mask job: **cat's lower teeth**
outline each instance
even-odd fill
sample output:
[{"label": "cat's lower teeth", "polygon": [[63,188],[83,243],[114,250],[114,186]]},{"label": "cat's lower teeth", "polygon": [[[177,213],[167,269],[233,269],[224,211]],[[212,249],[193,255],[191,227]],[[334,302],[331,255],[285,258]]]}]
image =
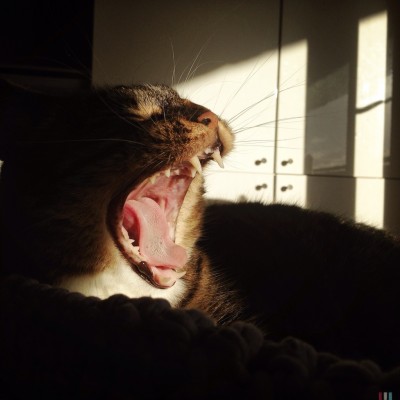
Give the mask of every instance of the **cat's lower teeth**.
[{"label": "cat's lower teeth", "polygon": [[128,233],[124,226],[121,226],[121,231],[123,236],[126,240],[130,240],[129,234]]}]

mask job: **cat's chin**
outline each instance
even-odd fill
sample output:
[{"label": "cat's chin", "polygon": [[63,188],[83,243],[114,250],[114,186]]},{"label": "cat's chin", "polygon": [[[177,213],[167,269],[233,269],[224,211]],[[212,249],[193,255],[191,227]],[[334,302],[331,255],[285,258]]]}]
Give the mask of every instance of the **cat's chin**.
[{"label": "cat's chin", "polygon": [[89,274],[84,274],[65,277],[56,285],[72,292],[78,292],[87,296],[94,296],[101,299],[105,299],[113,295],[122,294],[132,298],[137,298],[145,296],[155,298],[162,298],[170,302],[173,307],[178,304],[185,292],[185,282],[178,280],[174,286],[164,290],[155,287],[144,280],[132,269],[128,262],[121,260],[120,261],[101,271]]},{"label": "cat's chin", "polygon": [[[205,164],[212,159],[223,167],[221,155],[224,151],[224,146],[228,144],[224,135],[217,134],[213,141],[204,148],[185,160],[156,172],[137,185],[115,206],[111,208],[110,217],[112,234],[118,248],[135,272],[144,280],[155,287],[163,289],[172,287],[181,278],[186,274],[186,268],[190,255],[190,247],[177,233],[177,225],[188,224],[180,215],[187,214],[187,210],[181,212],[183,204],[195,203],[196,200],[185,201],[186,197],[199,198],[202,194],[202,179],[200,175]],[[226,128],[221,125],[219,132]]]}]

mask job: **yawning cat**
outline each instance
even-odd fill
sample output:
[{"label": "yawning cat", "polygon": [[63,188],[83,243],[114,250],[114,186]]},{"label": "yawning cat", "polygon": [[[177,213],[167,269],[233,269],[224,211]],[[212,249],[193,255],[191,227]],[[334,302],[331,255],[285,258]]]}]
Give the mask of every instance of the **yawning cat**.
[{"label": "yawning cat", "polygon": [[3,248],[5,272],[21,273],[75,291],[104,298],[119,292],[131,297],[149,296],[165,298],[174,306],[195,307],[206,311],[218,320],[236,311],[236,305],[230,301],[228,292],[219,290],[218,282],[211,274],[207,257],[196,246],[202,222],[203,169],[212,159],[222,167],[222,157],[233,148],[233,136],[227,124],[206,108],[181,97],[172,89],[163,85],[142,85],[95,89],[69,96],[53,96],[22,90],[3,84],[1,102],[2,159],[4,163],[2,173],[2,216],[6,240]]}]

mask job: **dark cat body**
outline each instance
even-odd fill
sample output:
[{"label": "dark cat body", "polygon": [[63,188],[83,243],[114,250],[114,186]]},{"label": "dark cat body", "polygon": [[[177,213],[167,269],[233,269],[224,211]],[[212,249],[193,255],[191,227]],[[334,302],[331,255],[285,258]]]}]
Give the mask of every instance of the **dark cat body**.
[{"label": "dark cat body", "polygon": [[327,213],[305,210],[295,206],[276,204],[241,203],[213,205],[206,209],[204,234],[200,244],[207,252],[215,268],[229,281],[234,282],[234,286],[246,300],[244,316],[256,316],[257,324],[263,327],[269,338],[278,339],[291,335],[311,343],[317,350],[330,352],[344,357],[360,359],[371,358],[387,368],[397,366],[400,359],[400,290],[400,241],[381,230],[344,220]]}]

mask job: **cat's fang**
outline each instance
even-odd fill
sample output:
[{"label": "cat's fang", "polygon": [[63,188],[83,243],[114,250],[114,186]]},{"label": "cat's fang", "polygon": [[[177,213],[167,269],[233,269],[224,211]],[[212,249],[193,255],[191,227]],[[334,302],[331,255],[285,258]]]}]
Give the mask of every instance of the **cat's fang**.
[{"label": "cat's fang", "polygon": [[212,154],[211,156],[214,161],[218,164],[220,168],[224,168],[224,166],[222,158],[220,154],[219,148],[216,148]]},{"label": "cat's fang", "polygon": [[202,169],[200,161],[198,157],[199,156],[193,156],[189,161],[199,174],[202,174]]},{"label": "cat's fang", "polygon": [[164,172],[165,176],[169,178],[171,175],[171,169],[166,169]]},{"label": "cat's fang", "polygon": [[155,175],[152,175],[149,179],[152,184],[154,184],[156,181],[158,174],[153,174]]},{"label": "cat's fang", "polygon": [[177,279],[179,279],[183,277],[187,272],[188,271],[184,270],[180,272],[177,271],[176,276]]}]

